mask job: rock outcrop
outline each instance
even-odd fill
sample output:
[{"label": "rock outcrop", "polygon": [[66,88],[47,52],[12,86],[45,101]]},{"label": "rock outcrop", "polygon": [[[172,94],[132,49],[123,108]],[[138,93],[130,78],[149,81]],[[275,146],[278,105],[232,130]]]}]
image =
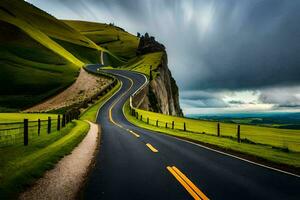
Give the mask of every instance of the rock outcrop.
[{"label": "rock outcrop", "polygon": [[175,80],[172,76],[171,72],[168,67],[168,63],[167,54],[163,45],[155,41],[154,37],[150,37],[146,33],[144,38],[142,35],[141,40],[137,53],[140,55],[160,51],[164,52],[161,61],[161,62],[156,70],[160,73],[152,80],[150,80],[149,84],[141,91],[137,94],[133,100],[133,105],[142,109],[156,112],[170,115],[181,116],[183,115],[179,102],[179,94],[177,85]]},{"label": "rock outcrop", "polygon": [[[139,41],[139,45],[137,49],[137,55],[141,55],[149,53],[164,51],[165,53],[165,46],[156,41],[154,37],[149,35],[148,33],[145,33],[145,36],[141,36]],[[139,37],[139,32],[138,35]]]}]

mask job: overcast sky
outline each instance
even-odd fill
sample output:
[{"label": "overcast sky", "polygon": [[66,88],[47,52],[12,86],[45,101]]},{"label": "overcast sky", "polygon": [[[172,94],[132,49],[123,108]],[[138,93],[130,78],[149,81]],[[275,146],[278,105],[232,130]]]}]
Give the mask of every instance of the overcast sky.
[{"label": "overcast sky", "polygon": [[186,114],[193,113],[237,112],[252,111],[300,111],[300,1],[296,0],[165,0],[50,0],[46,1],[35,0],[28,1],[58,18],[83,20],[100,22],[113,23],[134,34],[148,32],[166,46],[169,59],[169,66],[178,84],[180,91],[181,106]]}]

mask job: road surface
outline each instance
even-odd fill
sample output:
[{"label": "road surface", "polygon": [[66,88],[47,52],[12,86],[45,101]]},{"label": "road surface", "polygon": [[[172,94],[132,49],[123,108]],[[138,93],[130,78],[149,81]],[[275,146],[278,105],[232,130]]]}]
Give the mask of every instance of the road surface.
[{"label": "road surface", "polygon": [[125,101],[146,81],[143,75],[127,71],[107,70],[114,75],[122,82],[122,87],[99,111],[97,120],[102,126],[102,132],[100,149],[96,157],[95,167],[90,175],[83,193],[84,199],[121,199],[138,200],[149,199],[153,200],[168,199],[176,200],[197,199],[252,199],[300,199],[300,178],[260,166],[229,156],[211,150],[176,138],[136,127],[129,123],[123,115],[122,108]]}]

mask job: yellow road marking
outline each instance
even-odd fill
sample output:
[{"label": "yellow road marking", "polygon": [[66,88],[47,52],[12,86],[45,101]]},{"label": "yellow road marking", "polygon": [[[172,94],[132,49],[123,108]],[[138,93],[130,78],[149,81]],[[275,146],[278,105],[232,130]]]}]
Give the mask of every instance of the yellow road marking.
[{"label": "yellow road marking", "polygon": [[189,193],[194,199],[201,200],[209,200],[209,198],[195,185],[177,168],[174,165],[173,167],[167,166],[167,168],[169,171],[180,183]]},{"label": "yellow road marking", "polygon": [[195,200],[201,200],[199,196],[193,191],[191,187],[187,185],[187,183],[172,169],[169,165],[167,168],[169,171],[178,181],[189,193]]},{"label": "yellow road marking", "polygon": [[155,153],[159,152],[158,151],[157,149],[153,147],[150,143],[147,143],[146,145],[149,149]]},{"label": "yellow road marking", "polygon": [[172,167],[175,172],[191,187],[200,197],[203,200],[209,200],[209,198],[195,185],[177,168],[174,166]]}]

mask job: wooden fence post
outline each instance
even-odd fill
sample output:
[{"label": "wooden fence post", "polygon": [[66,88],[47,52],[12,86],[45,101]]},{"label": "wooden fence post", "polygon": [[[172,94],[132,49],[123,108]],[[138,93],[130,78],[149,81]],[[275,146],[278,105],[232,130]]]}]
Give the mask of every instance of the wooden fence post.
[{"label": "wooden fence post", "polygon": [[40,136],[41,122],[40,118],[39,120],[38,118],[38,136]]},{"label": "wooden fence post", "polygon": [[24,146],[27,146],[28,144],[28,119],[24,119],[24,133],[23,131],[24,137]]},{"label": "wooden fence post", "polygon": [[66,115],[66,124],[68,124],[70,119],[70,114],[68,112]]},{"label": "wooden fence post", "polygon": [[47,133],[50,134],[51,132],[51,117],[48,117],[48,122]]},{"label": "wooden fence post", "polygon": [[239,144],[241,142],[240,137],[240,125],[238,125],[237,128],[237,140]]},{"label": "wooden fence post", "polygon": [[217,134],[219,138],[220,136],[220,123],[217,123]]},{"label": "wooden fence post", "polygon": [[65,123],[67,126],[68,122],[68,113],[66,113],[65,116]]},{"label": "wooden fence post", "polygon": [[66,121],[66,116],[67,115],[63,114],[62,123],[62,127],[65,127]]},{"label": "wooden fence post", "polygon": [[172,121],[172,129],[174,129],[174,121]]},{"label": "wooden fence post", "polygon": [[60,115],[58,115],[57,124],[57,129],[59,132],[60,128],[60,124],[61,120],[60,119]]},{"label": "wooden fence post", "polygon": [[158,127],[158,120],[156,120],[156,127]]},{"label": "wooden fence post", "polygon": [[186,131],[186,123],[184,121],[184,131]]}]

